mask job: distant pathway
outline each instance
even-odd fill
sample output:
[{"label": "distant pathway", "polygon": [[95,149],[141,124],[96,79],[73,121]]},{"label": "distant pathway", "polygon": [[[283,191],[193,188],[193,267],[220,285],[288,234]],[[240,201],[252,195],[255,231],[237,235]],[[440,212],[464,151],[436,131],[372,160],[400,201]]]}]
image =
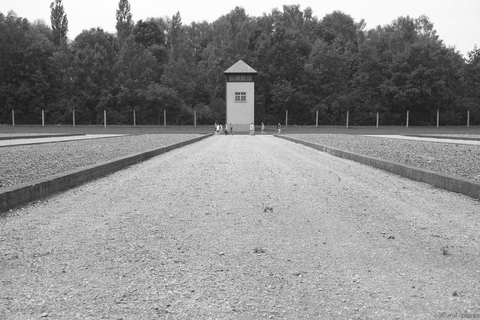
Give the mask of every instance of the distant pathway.
[{"label": "distant pathway", "polygon": [[16,211],[0,221],[0,313],[4,319],[208,319],[434,319],[442,313],[480,314],[478,302],[480,270],[479,203],[471,199],[408,180],[271,136],[216,136],[164,154],[146,162]]},{"label": "distant pathway", "polygon": [[85,135],[68,136],[58,137],[50,137],[36,138],[18,139],[4,140],[0,140],[0,147],[22,145],[39,144],[57,142],[70,141],[81,140],[103,138],[114,137],[118,136],[122,136],[125,134],[87,134]]},{"label": "distant pathway", "polygon": [[442,138],[420,137],[401,135],[366,135],[364,136],[383,138],[400,139],[405,140],[409,140],[424,141],[440,143],[466,144],[471,145],[480,145],[480,141],[470,140],[454,139]]}]

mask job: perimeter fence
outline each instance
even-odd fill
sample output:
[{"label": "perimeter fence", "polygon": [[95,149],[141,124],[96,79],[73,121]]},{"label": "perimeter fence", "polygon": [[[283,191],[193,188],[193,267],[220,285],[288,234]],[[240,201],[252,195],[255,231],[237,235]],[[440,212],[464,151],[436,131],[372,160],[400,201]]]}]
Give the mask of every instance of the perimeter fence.
[{"label": "perimeter fence", "polygon": [[[455,112],[451,110],[432,113],[409,111],[397,114],[376,112],[357,112],[353,111],[325,113],[320,110],[313,110],[308,113],[286,110],[284,115],[269,115],[255,114],[255,121],[256,125],[262,122],[266,125],[275,125],[279,123],[285,126],[291,125],[324,126],[334,125],[355,126],[438,126],[480,126],[480,110],[475,109]],[[138,118],[138,114],[134,109],[127,117],[122,114],[121,118],[117,113],[104,111],[97,114],[93,123],[90,116],[74,110],[64,115],[58,122],[49,121],[49,114],[43,110],[39,110],[37,115],[25,115],[12,109],[10,117],[3,116],[0,120],[0,124],[9,125],[54,125],[58,124],[75,126],[80,125],[118,125],[118,124],[135,126],[140,125],[156,125],[163,126],[183,124],[197,126],[197,116],[196,111],[188,115],[170,114],[167,110],[159,111],[146,117],[150,120],[145,123],[145,114]]]}]

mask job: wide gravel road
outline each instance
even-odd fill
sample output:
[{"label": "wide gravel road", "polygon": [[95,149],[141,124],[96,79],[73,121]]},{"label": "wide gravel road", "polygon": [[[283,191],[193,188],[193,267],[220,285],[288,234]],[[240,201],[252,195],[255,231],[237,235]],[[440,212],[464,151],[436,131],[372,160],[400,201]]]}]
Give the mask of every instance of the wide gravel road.
[{"label": "wide gravel road", "polygon": [[151,160],[11,213],[0,221],[0,313],[2,319],[425,319],[480,316],[480,233],[480,204],[467,197],[437,189],[270,136],[215,136],[194,144],[166,153]]}]

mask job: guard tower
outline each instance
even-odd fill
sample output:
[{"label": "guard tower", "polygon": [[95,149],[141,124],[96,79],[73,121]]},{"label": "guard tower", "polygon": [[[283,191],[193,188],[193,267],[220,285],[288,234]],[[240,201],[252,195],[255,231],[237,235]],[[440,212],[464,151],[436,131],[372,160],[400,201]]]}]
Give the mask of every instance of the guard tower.
[{"label": "guard tower", "polygon": [[254,76],[259,73],[256,71],[241,60],[240,60],[224,72],[226,79],[226,120],[228,124],[232,123],[234,132],[248,132],[249,130],[250,124],[254,122]]}]

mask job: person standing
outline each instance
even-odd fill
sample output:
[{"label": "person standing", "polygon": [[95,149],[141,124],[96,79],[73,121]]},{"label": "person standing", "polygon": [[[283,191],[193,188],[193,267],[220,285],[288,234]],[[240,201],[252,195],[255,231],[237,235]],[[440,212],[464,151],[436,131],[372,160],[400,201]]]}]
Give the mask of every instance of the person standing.
[{"label": "person standing", "polygon": [[263,121],[261,124],[261,133],[262,135],[265,134],[264,128],[265,128]]},{"label": "person standing", "polygon": [[233,135],[233,126],[231,122],[229,128],[230,126],[229,130],[230,128],[230,135]]},{"label": "person standing", "polygon": [[250,125],[250,133],[248,134],[253,135],[254,135],[254,125],[252,122]]},{"label": "person standing", "polygon": [[228,129],[228,125],[229,124],[225,123],[224,131],[225,135],[228,135],[229,133]]},{"label": "person standing", "polygon": [[276,134],[280,134],[281,132],[281,125],[279,122],[277,126],[278,133]]}]

